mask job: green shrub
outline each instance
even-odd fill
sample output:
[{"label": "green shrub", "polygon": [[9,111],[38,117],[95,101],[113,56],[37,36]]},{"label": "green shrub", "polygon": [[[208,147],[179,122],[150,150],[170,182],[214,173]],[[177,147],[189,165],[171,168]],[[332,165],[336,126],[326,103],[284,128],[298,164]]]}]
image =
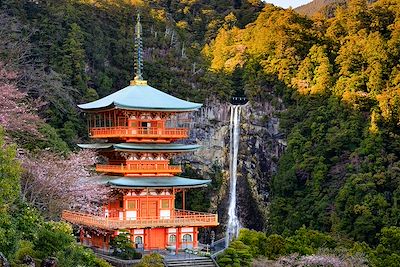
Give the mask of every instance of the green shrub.
[{"label": "green shrub", "polygon": [[164,267],[163,259],[161,255],[154,253],[153,254],[147,255],[143,257],[139,264],[135,265],[137,267]]},{"label": "green shrub", "polygon": [[245,229],[241,229],[237,240],[242,242],[250,247],[250,251],[253,257],[256,257],[260,255],[264,255],[265,249],[266,240],[267,238],[265,234],[261,232],[258,232],[254,230]]},{"label": "green shrub", "polygon": [[38,233],[38,238],[34,242],[34,249],[38,252],[38,256],[43,259],[50,256],[55,256],[59,252],[67,250],[75,240],[72,234],[72,229],[70,225],[66,223],[60,222],[46,222],[40,229]]},{"label": "green shrub", "polygon": [[77,244],[72,244],[64,251],[58,252],[57,257],[59,261],[59,266],[73,267],[74,266],[97,267],[111,267],[111,265],[104,260],[96,257],[92,250],[89,249]]},{"label": "green shrub", "polygon": [[242,267],[251,266],[252,259],[253,259],[251,254],[250,247],[244,244],[243,242],[239,241],[235,241],[231,242],[228,248],[219,256],[217,260],[218,264],[222,267]]},{"label": "green shrub", "polygon": [[268,236],[265,246],[266,248],[264,254],[264,255],[270,259],[276,259],[280,256],[286,254],[286,241],[282,236],[275,234]]},{"label": "green shrub", "polygon": [[325,248],[331,249],[336,247],[336,241],[330,235],[322,233],[318,231],[308,229],[303,226],[300,229],[296,230],[295,235],[286,238],[287,244],[286,248],[288,253],[298,253],[302,255],[310,255],[316,253],[318,249]]},{"label": "green shrub", "polygon": [[133,244],[129,237],[129,233],[125,232],[121,232],[120,234],[112,239],[110,243],[111,246],[114,250],[113,255],[119,257],[119,258],[128,260],[131,259],[139,259],[143,256],[140,253],[136,252],[137,251],[133,248]]},{"label": "green shrub", "polygon": [[16,252],[14,257],[14,261],[20,264],[25,256],[30,256],[34,258],[35,258],[36,254],[35,250],[34,249],[34,245],[32,242],[24,240],[20,240],[18,243],[18,248]]}]

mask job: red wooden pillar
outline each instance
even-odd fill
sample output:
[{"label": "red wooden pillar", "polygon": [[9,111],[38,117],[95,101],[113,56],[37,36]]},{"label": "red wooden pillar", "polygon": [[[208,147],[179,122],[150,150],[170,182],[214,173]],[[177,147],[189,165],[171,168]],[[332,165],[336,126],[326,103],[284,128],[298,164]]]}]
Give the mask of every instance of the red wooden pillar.
[{"label": "red wooden pillar", "polygon": [[149,249],[150,240],[149,236],[150,238],[149,230],[150,232],[150,228],[146,228],[145,230],[144,228],[144,249]]},{"label": "red wooden pillar", "polygon": [[181,241],[180,243],[181,237],[181,229],[182,228],[178,227],[176,229],[176,253],[177,255],[180,247]]},{"label": "red wooden pillar", "polygon": [[123,213],[123,220],[126,220],[126,211],[127,207],[126,200],[126,196],[124,192],[123,199],[123,205],[122,209]]},{"label": "red wooden pillar", "polygon": [[197,248],[198,246],[198,227],[193,227],[193,248]]},{"label": "red wooden pillar", "polygon": [[164,235],[164,247],[165,247],[167,246],[169,242],[168,237],[169,233],[168,235],[169,231],[169,228],[164,228],[164,232],[165,230]]}]

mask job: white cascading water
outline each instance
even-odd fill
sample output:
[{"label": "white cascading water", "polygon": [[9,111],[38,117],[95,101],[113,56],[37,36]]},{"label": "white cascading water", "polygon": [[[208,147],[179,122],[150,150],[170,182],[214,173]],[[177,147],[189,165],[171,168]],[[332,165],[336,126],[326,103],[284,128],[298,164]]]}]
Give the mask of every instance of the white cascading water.
[{"label": "white cascading water", "polygon": [[228,218],[226,236],[226,240],[225,245],[228,246],[230,241],[238,236],[239,231],[240,227],[240,223],[237,215],[236,204],[237,200],[236,196],[237,174],[237,161],[239,145],[240,135],[240,121],[241,105],[235,105],[231,107],[230,128],[230,165],[229,163],[230,171],[230,195],[228,213],[229,220]]}]

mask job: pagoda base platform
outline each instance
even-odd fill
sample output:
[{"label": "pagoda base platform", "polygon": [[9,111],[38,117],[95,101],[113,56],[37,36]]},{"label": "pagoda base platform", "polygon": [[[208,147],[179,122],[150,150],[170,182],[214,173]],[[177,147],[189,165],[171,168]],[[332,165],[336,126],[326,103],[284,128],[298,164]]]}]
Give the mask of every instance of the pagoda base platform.
[{"label": "pagoda base platform", "polygon": [[[153,251],[162,251],[160,250],[169,251],[181,251],[187,249],[197,249],[199,244],[198,239],[198,231],[199,227],[176,227],[172,228],[155,228],[133,229],[124,229],[124,232],[128,232],[130,238],[135,247],[138,252]],[[112,251],[110,247],[109,243],[112,238],[120,233],[120,231],[105,231],[101,232],[94,229],[83,227],[85,228],[81,228],[80,239],[81,244],[96,249],[101,250],[105,253]]]},{"label": "pagoda base platform", "polygon": [[115,217],[96,216],[91,214],[69,211],[62,211],[62,219],[74,224],[82,225],[107,230],[131,229],[144,228],[167,227],[209,227],[218,226],[218,215],[214,214],[184,210],[175,209],[172,215],[163,217],[158,216],[150,217],[142,217],[127,219]]}]

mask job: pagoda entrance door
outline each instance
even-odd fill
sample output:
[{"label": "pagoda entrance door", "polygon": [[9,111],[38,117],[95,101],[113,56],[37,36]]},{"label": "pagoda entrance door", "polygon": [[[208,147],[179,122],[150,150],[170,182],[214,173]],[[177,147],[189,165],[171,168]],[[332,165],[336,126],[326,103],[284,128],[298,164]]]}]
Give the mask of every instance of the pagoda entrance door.
[{"label": "pagoda entrance door", "polygon": [[148,201],[143,201],[141,204],[141,213],[142,217],[148,218],[149,217],[156,218],[158,214],[157,213],[157,202],[156,200],[152,201],[150,200]]},{"label": "pagoda entrance door", "polygon": [[166,228],[152,228],[148,229],[148,249],[165,249],[166,244],[165,239],[165,234]]},{"label": "pagoda entrance door", "polygon": [[151,125],[151,123],[149,122],[141,122],[141,126],[143,131],[143,134],[148,134],[151,132],[149,132]]}]

